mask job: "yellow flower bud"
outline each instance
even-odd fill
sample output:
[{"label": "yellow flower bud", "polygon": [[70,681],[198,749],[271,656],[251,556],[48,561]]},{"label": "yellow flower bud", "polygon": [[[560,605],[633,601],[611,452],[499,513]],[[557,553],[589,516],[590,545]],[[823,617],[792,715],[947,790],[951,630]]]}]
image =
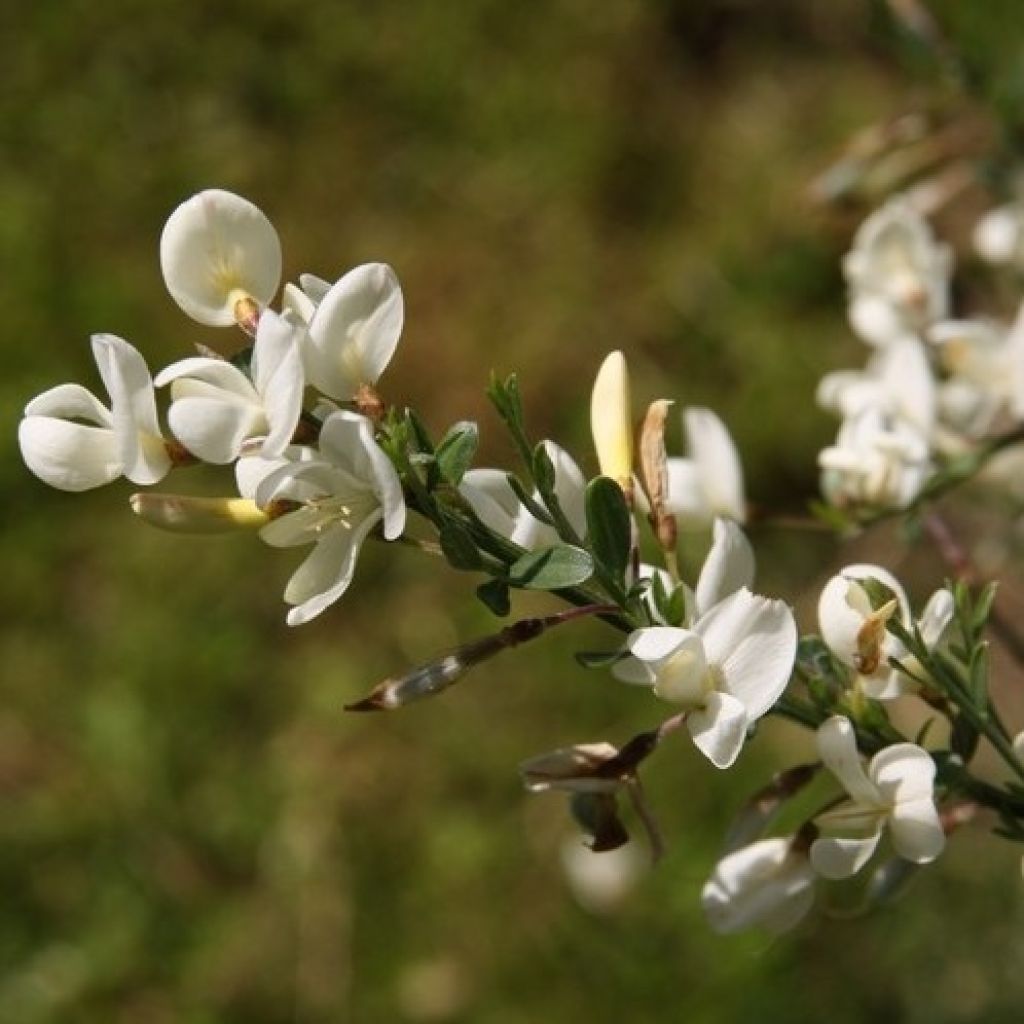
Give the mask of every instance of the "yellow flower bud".
[{"label": "yellow flower bud", "polygon": [[133,511],[152,525],[174,532],[201,534],[211,534],[237,529],[257,529],[270,521],[271,516],[253,501],[242,498],[216,498],[158,493],[139,493],[131,496],[130,503]]},{"label": "yellow flower bud", "polygon": [[617,481],[629,499],[632,495],[633,446],[629,377],[627,365],[622,351],[614,351],[607,356],[599,370],[594,385],[591,402],[591,429],[601,473]]}]

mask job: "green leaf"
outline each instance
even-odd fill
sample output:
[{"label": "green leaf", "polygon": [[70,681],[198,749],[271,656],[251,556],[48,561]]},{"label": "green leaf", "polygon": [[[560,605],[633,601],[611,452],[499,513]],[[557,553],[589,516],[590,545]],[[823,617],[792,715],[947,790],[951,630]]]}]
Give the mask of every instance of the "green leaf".
[{"label": "green leaf", "polygon": [[405,417],[412,437],[419,452],[427,454],[433,454],[435,450],[433,443],[425,426],[417,413],[412,408],[405,408]]},{"label": "green leaf", "polygon": [[975,705],[979,711],[987,712],[989,701],[988,683],[989,679],[989,665],[988,648],[986,644],[979,644],[974,651],[969,670],[970,689]]},{"label": "green leaf", "polygon": [[503,581],[495,579],[481,584],[476,590],[477,597],[489,610],[499,617],[508,616],[510,609],[510,599],[509,588]]},{"label": "green leaf", "polygon": [[509,473],[506,478],[511,489],[530,514],[539,521],[547,525],[552,525],[552,519],[548,511],[542,506],[537,501],[532,495],[528,493],[523,483],[514,474]]},{"label": "green leaf", "polygon": [[591,556],[582,549],[568,545],[557,545],[525,554],[509,568],[509,581],[516,586],[532,589],[555,590],[578,585],[589,579],[593,572],[593,562]]},{"label": "green leaf", "polygon": [[555,481],[555,469],[545,444],[541,442],[534,448],[531,469],[534,480],[539,491],[543,495],[554,493]]},{"label": "green leaf", "polygon": [[482,569],[483,559],[468,529],[456,519],[445,519],[439,530],[439,539],[442,552],[452,568],[469,571]]},{"label": "green leaf", "polygon": [[500,380],[496,373],[492,372],[490,384],[487,390],[487,394],[499,415],[509,426],[521,430],[523,425],[523,414],[517,379],[515,374],[509,375],[504,381]]},{"label": "green leaf", "polygon": [[987,624],[993,602],[995,598],[998,585],[995,581],[987,585],[978,596],[971,613],[971,630],[976,643],[980,639],[984,629]]},{"label": "green leaf", "polygon": [[628,652],[620,649],[615,651],[583,651],[574,653],[574,658],[581,667],[589,669],[601,669],[609,667],[626,657]]},{"label": "green leaf", "polygon": [[623,582],[629,559],[632,533],[631,518],[622,490],[615,481],[607,477],[599,476],[588,484],[585,494],[585,507],[589,542],[596,558],[619,583]]},{"label": "green leaf", "polygon": [[443,478],[456,487],[470,466],[478,445],[479,433],[477,423],[469,421],[460,421],[451,427],[436,449],[437,464]]}]

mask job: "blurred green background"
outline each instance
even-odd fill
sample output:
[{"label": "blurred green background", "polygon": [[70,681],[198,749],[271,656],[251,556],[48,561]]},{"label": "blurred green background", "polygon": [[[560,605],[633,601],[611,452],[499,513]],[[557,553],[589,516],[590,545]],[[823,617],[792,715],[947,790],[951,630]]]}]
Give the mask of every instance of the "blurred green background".
[{"label": "blurred green background", "polygon": [[[0,1023],[439,1022],[510,1023],[524,1021],[1020,1021],[1024,982],[1018,854],[977,830],[962,836],[899,904],[862,921],[813,918],[790,938],[716,938],[702,920],[698,898],[730,816],[769,771],[800,758],[807,740],[772,721],[731,773],[716,773],[682,741],[653,760],[646,778],[672,848],[615,911],[597,914],[574,901],[559,864],[570,829],[560,799],[524,796],[514,768],[523,757],[573,741],[626,738],[661,715],[645,697],[574,665],[570,651],[607,640],[592,623],[495,662],[442,699],[393,716],[345,717],[340,707],[389,673],[493,627],[472,596],[473,581],[406,549],[366,550],[347,598],[310,627],[288,630],[280,595],[297,553],[273,551],[247,536],[195,540],[157,533],[129,516],[126,483],[80,497],[49,491],[22,467],[13,437],[24,401],[61,380],[98,386],[87,343],[92,330],[125,335],[158,367],[222,336],[183,319],[162,289],[156,241],[168,211],[195,190],[218,185],[253,198],[281,231],[288,278],[308,270],[332,278],[359,261],[386,259],[404,283],[408,327],[382,386],[387,398],[416,406],[436,430],[461,417],[481,420],[483,465],[512,458],[482,395],[490,369],[520,372],[534,435],[558,438],[593,472],[586,420],[590,380],[606,350],[627,350],[639,398],[712,405],[729,422],[746,461],[751,498],[765,509],[796,511],[816,491],[815,454],[835,432],[810,399],[819,374],[864,359],[845,327],[839,260],[857,216],[814,209],[806,188],[856,129],[949,90],[876,5],[858,0],[700,0],[402,3],[247,1],[39,0],[0,6],[0,303],[3,315],[0,746]],[[815,587],[852,553],[817,535],[757,531],[761,589],[794,601],[808,629]],[[1023,18],[1018,3],[942,4],[938,11],[978,67],[1020,63]],[[230,477],[193,470],[197,490],[225,492]],[[942,570],[928,564],[921,587],[936,586]]]}]

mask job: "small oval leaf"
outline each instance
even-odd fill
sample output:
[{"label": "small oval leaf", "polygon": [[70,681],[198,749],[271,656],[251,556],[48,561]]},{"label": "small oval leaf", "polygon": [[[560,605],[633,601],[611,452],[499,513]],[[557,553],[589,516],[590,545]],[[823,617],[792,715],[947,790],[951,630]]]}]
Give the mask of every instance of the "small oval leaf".
[{"label": "small oval leaf", "polygon": [[516,586],[530,589],[555,590],[578,585],[589,579],[593,572],[593,560],[587,551],[570,545],[557,545],[525,554],[509,568],[509,581]]},{"label": "small oval leaf", "polygon": [[452,426],[438,445],[435,453],[438,467],[444,479],[453,485],[458,485],[470,466],[478,445],[479,435],[477,423],[469,421],[460,421]]},{"label": "small oval leaf", "polygon": [[623,580],[629,559],[632,533],[631,517],[623,492],[617,483],[609,477],[600,476],[591,481],[585,492],[585,505],[589,541],[596,557],[619,582]]}]

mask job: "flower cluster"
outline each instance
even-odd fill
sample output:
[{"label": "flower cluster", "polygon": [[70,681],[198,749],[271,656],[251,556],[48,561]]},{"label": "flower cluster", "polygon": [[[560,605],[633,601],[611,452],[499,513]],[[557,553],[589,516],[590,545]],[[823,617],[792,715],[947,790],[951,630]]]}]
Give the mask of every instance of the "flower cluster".
[{"label": "flower cluster", "polygon": [[[186,314],[204,326],[240,328],[243,344],[226,359],[205,345],[152,376],[142,354],[118,336],[95,334],[91,345],[109,403],[76,384],[61,384],[29,402],[18,431],[23,460],[40,479],[61,490],[82,491],[124,477],[144,487],[199,461],[235,469],[231,495],[198,497],[147,491],[131,496],[133,511],[152,525],[184,533],[254,528],[270,546],[311,548],[285,588],[289,625],[308,623],[350,587],[360,546],[370,535],[442,556],[451,568],[483,577],[475,593],[499,618],[509,616],[515,590],[543,591],[570,607],[517,621],[380,683],[348,710],[388,712],[445,692],[481,663],[584,617],[598,617],[617,634],[606,650],[578,652],[578,664],[634,687],[655,721],[625,743],[583,742],[525,759],[520,770],[528,791],[561,791],[596,854],[621,849],[630,839],[619,802],[628,800],[657,860],[663,841],[639,778],[643,763],[673,737],[684,734],[718,770],[732,767],[764,718],[774,714],[815,730],[819,761],[782,772],[742,813],[702,894],[711,925],[723,933],[754,925],[782,931],[805,916],[824,880],[843,880],[876,865],[868,889],[879,893],[940,854],[947,833],[977,806],[997,812],[1003,834],[1024,841],[1024,762],[989,698],[985,631],[993,595],[956,584],[936,591],[916,616],[901,583],[881,565],[851,564],[827,581],[818,601],[817,633],[802,637],[788,602],[756,592],[742,464],[728,429],[712,410],[692,406],[681,413],[686,455],[669,454],[666,436],[673,402],[656,397],[636,421],[626,357],[613,351],[598,368],[591,396],[591,430],[600,472],[589,480],[580,463],[554,440],[529,438],[517,378],[493,378],[488,394],[519,456],[518,470],[474,465],[480,427],[458,420],[437,440],[414,410],[386,402],[376,388],[403,332],[404,303],[396,275],[383,263],[358,266],[332,283],[306,273],[280,290],[282,251],[275,228],[252,202],[212,189],[190,198],[169,216],[160,243],[160,263],[169,293]],[[949,319],[951,255],[907,202],[894,200],[865,222],[846,261],[851,324],[875,352],[866,370],[828,375],[818,398],[845,418],[836,444],[821,454],[826,496],[843,508],[904,509],[919,500],[945,459],[976,443],[1002,419],[1021,416],[1024,329]],[[927,726],[911,739],[892,724],[887,708],[897,700],[931,709],[949,728],[926,748]],[[975,777],[969,764],[984,738],[1017,779],[1004,788]],[[681,569],[679,534],[707,541],[702,566],[691,575]],[[796,828],[774,835],[776,812],[807,800]],[[578,886],[585,876],[575,855],[566,859]],[[634,879],[633,852],[616,861]],[[162,426],[156,392],[170,398]],[[602,893],[621,890],[602,875]]]},{"label": "flower cluster", "polygon": [[[936,240],[927,222],[908,199],[896,196],[862,223],[843,265],[849,291],[849,321],[856,335],[872,349],[865,369],[831,372],[822,379],[817,394],[819,404],[843,418],[836,441],[820,453],[823,493],[829,502],[842,508],[906,509],[913,504],[938,468],[972,450],[992,433],[1024,418],[1024,322],[1005,325],[983,317],[954,319],[951,312],[952,249]],[[997,211],[979,223],[978,240],[984,250],[993,250],[987,236],[999,232],[1007,211]]]},{"label": "flower cluster", "polygon": [[[314,544],[285,590],[291,625],[308,621],[341,596],[351,581],[360,544],[376,526],[389,541],[403,533],[406,511],[399,478],[374,437],[375,385],[395,351],[403,325],[403,296],[394,272],[383,263],[353,268],[332,285],[308,273],[283,288],[280,312],[269,307],[280,286],[282,259],[279,238],[268,218],[251,202],[223,190],[206,190],[179,206],[167,220],[160,242],[160,262],[168,292],[188,316],[206,326],[240,325],[253,342],[227,360],[204,346],[201,354],[175,362],[152,378],[143,356],[128,342],[111,334],[94,335],[91,343],[99,372],[110,399],[109,408],[79,384],[60,384],[29,402],[19,429],[20,449],[28,467],[48,485],[79,492],[124,476],[140,486],[158,483],[172,468],[195,461],[235,465],[240,499],[198,499],[162,494],[135,494],[131,505],[144,518],[171,529],[202,531],[257,524],[266,543],[285,547]],[[155,388],[170,391],[166,435],[158,420]],[[315,388],[314,414],[303,411],[307,390]]]}]

